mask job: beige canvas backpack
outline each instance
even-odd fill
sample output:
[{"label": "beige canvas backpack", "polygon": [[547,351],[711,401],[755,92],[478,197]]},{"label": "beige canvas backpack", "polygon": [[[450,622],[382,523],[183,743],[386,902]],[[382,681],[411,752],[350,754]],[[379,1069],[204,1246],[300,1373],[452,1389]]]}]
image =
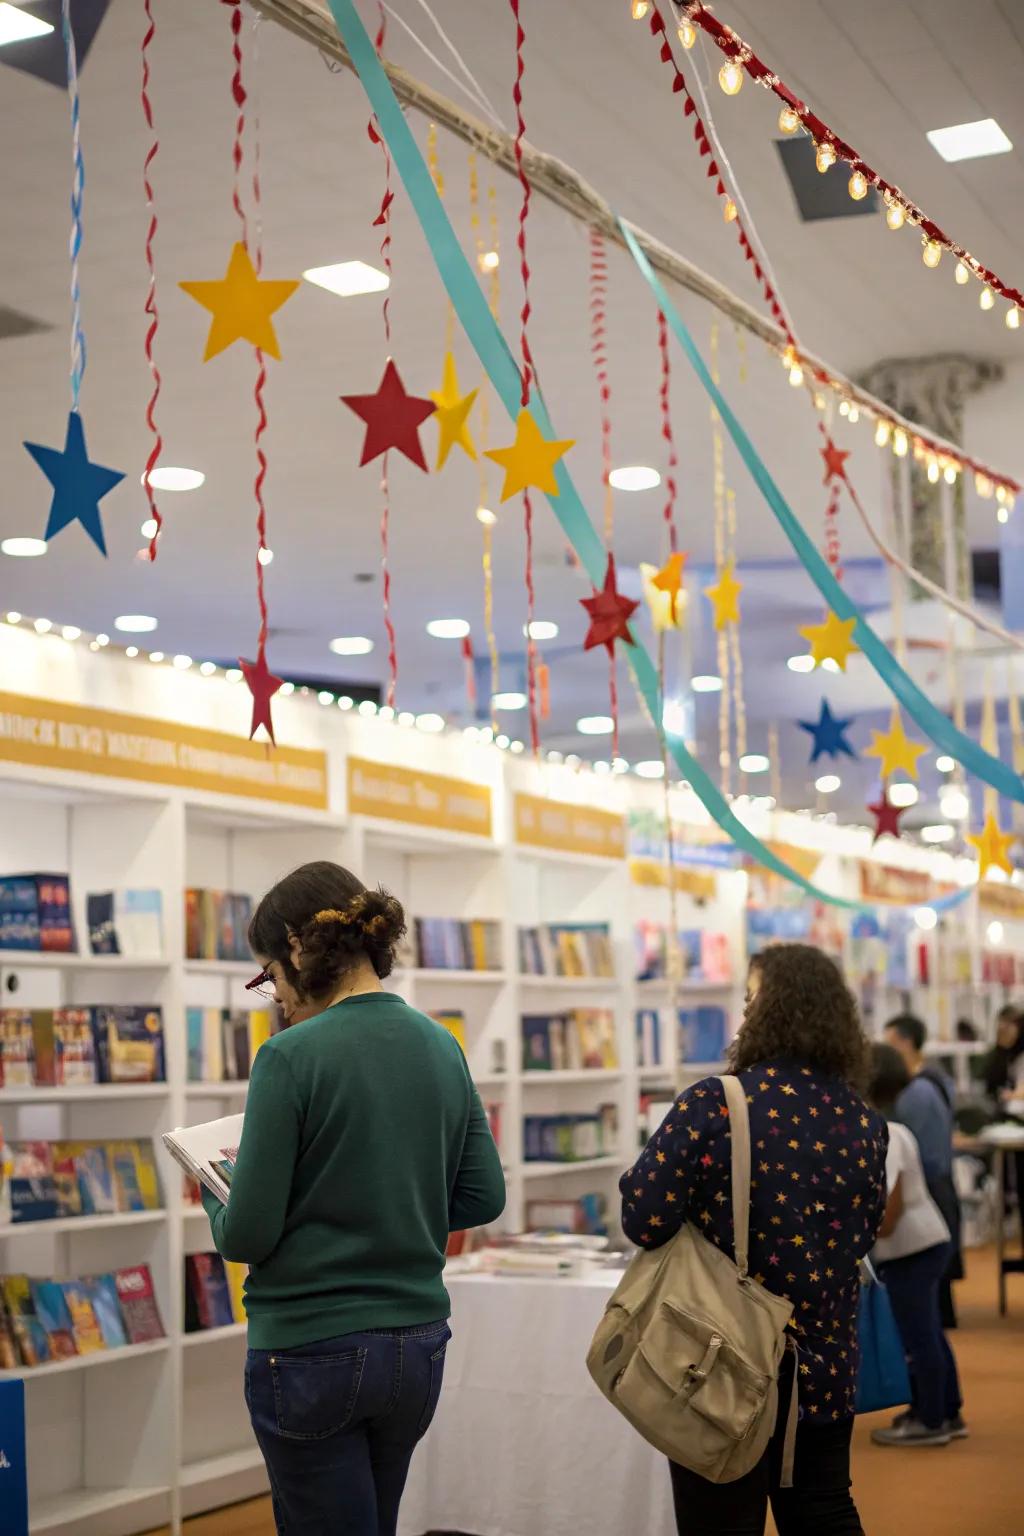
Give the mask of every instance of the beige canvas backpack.
[{"label": "beige canvas backpack", "polygon": [[[748,1275],[751,1150],[746,1096],[737,1077],[721,1077],[729,1111],[735,1260],[706,1240],[689,1221],[663,1249],[637,1254],[614,1293],[594,1337],[586,1364],[602,1393],[649,1443],[676,1463],[716,1483],[732,1482],[752,1469],[762,1457],[775,1427],[779,1403],[778,1378],[793,1306]],[[797,1412],[797,1373],[795,1369],[783,1462],[783,1486],[791,1486]]]}]

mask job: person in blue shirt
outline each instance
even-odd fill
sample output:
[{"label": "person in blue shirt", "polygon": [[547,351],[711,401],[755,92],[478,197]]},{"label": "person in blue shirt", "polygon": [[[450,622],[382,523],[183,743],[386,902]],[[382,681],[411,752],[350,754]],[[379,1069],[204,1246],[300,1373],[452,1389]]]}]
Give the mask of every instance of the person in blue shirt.
[{"label": "person in blue shirt", "polygon": [[939,1068],[929,1063],[923,1053],[928,1034],[924,1022],[914,1014],[895,1015],[885,1026],[885,1041],[897,1050],[911,1079],[896,1101],[894,1118],[912,1132],[917,1143],[929,1193],[937,1205],[950,1231],[951,1255],[948,1268],[940,1286],[940,1304],[943,1329],[954,1329],[957,1324],[951,1283],[964,1277],[960,1237],[960,1207],[952,1174],[955,1090],[951,1081]]}]

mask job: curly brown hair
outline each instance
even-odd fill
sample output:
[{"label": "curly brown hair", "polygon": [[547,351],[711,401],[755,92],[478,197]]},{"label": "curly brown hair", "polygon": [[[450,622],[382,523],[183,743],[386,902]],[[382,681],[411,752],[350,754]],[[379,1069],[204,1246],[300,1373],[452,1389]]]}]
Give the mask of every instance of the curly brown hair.
[{"label": "curly brown hair", "polygon": [[785,942],[765,949],[751,959],[750,970],[757,975],[758,986],[748,1000],[743,1022],[731,1049],[729,1067],[735,1073],[774,1058],[786,1058],[846,1081],[860,1091],[865,1087],[870,1073],[868,1043],[861,1024],[856,1002],[835,962],[815,946]]}]

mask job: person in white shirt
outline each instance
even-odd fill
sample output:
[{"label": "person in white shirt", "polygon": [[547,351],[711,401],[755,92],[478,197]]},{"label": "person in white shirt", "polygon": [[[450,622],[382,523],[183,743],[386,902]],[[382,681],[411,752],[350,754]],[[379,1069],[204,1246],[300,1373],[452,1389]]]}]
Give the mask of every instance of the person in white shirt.
[{"label": "person in white shirt", "polygon": [[912,1401],[909,1409],[888,1428],[874,1431],[872,1438],[881,1445],[942,1446],[967,1435],[955,1358],[941,1325],[939,1289],[950,1255],[950,1234],[946,1221],[928,1190],[918,1147],[912,1132],[894,1120],[896,1101],[909,1082],[909,1073],[900,1053],[888,1044],[873,1045],[873,1076],[868,1100],[888,1119],[890,1138],[886,1164],[887,1192],[886,1211],[873,1257],[886,1287],[911,1370]]}]

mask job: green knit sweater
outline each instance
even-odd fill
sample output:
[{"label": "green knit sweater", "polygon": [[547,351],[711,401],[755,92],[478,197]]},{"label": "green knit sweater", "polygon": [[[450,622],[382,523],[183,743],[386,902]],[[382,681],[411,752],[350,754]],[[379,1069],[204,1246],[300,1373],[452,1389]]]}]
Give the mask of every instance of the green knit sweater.
[{"label": "green knit sweater", "polygon": [[444,1320],[451,1310],[442,1275],[448,1233],[493,1222],[505,1208],[505,1186],[499,1156],[461,1049],[445,1029],[389,993],[377,992],[350,998],[266,1041],[254,1059],[240,1147],[227,1207],[205,1190],[203,1196],[217,1249],[224,1258],[251,1266],[245,1290],[251,1347],[282,1349],[368,1329],[395,1328]]}]

